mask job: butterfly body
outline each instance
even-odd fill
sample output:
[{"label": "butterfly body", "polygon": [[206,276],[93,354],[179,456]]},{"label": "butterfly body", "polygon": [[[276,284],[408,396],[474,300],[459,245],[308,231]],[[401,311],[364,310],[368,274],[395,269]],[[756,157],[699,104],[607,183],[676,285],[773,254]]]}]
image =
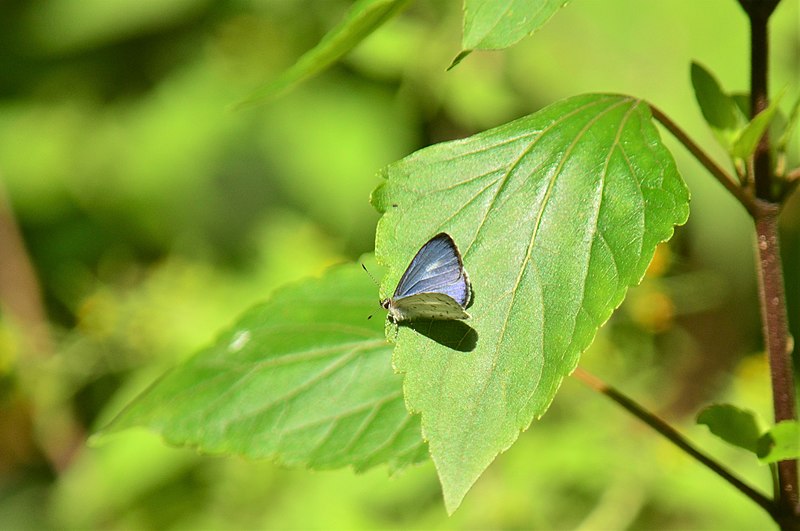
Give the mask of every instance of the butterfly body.
[{"label": "butterfly body", "polygon": [[392,297],[381,300],[381,306],[389,311],[388,320],[393,323],[423,319],[442,320],[467,319],[471,316],[464,310],[471,300],[472,292],[469,277],[464,269],[461,256],[452,238],[447,233],[439,233],[422,246],[410,263],[400,280]]}]

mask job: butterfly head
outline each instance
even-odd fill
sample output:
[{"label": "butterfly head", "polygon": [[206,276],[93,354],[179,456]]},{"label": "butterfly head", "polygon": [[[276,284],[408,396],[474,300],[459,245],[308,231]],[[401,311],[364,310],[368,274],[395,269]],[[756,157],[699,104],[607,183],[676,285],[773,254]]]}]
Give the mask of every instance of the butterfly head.
[{"label": "butterfly head", "polygon": [[380,306],[385,309],[389,312],[387,317],[390,323],[395,324],[401,320],[396,307],[394,306],[391,298],[387,298],[380,301]]}]

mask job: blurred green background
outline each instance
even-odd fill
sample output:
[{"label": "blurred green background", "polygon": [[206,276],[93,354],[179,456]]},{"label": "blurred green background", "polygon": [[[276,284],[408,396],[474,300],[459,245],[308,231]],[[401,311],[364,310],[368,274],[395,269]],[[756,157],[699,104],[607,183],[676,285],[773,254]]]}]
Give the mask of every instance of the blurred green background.
[{"label": "blurred green background", "polygon": [[[351,2],[332,0],[6,0],[0,3],[0,528],[209,529],[489,529],[764,529],[771,521],[747,499],[601,397],[568,378],[550,410],[486,471],[453,518],[446,517],[434,468],[429,463],[389,477],[385,470],[312,472],[170,448],[146,432],[125,432],[101,447],[87,447],[85,439],[162,372],[207,343],[239,313],[278,286],[371,251],[377,215],[367,203],[379,168],[426,144],[468,135],[528,113],[558,99],[583,92],[625,92],[654,102],[722,160],[696,106],[689,81],[689,61],[697,60],[715,72],[727,90],[748,89],[748,25],[735,0],[574,1],[532,38],[503,53],[475,53],[449,73],[444,70],[459,51],[461,12],[458,2],[417,2],[362,44],[341,63],[282,99],[254,109],[231,111],[232,105],[281,72],[339,21]],[[770,489],[769,474],[744,452],[726,447],[692,424],[694,413],[708,401],[731,401],[771,418],[767,369],[761,351],[749,221],[734,201],[665,133],[693,194],[691,219],[658,254],[643,285],[635,289],[583,358],[582,365],[642,400],[762,490]],[[800,10],[796,1],[783,0],[772,23],[772,86],[796,95],[800,76]],[[800,200],[786,208],[784,249],[793,330],[800,331]]]}]

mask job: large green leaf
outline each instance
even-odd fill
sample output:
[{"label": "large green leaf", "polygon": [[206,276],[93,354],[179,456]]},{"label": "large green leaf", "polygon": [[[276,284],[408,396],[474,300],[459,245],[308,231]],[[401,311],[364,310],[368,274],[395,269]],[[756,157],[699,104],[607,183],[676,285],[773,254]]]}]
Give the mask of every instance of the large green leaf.
[{"label": "large green leaf", "polygon": [[421,438],[418,419],[407,414],[401,391],[401,380],[391,369],[391,350],[385,339],[383,319],[366,319],[377,307],[375,287],[360,267],[351,264],[332,269],[321,278],[308,280],[277,291],[269,301],[246,312],[230,330],[222,334],[217,343],[166,374],[125,409],[103,432],[111,432],[138,425],[156,431],[172,444],[192,446],[209,453],[234,453],[253,458],[272,458],[284,464],[328,468],[351,465],[360,470],[384,462],[395,468],[427,459],[427,450]]},{"label": "large green leaf", "polygon": [[757,453],[759,439],[764,431],[761,427],[759,420],[754,412],[742,409],[730,404],[715,404],[705,408],[698,414],[697,423],[706,425],[713,434],[731,444],[752,452]]},{"label": "large green leaf", "polygon": [[[381,213],[376,239],[377,260],[389,267],[382,286],[383,295],[390,294],[416,250],[432,236],[443,230],[452,235],[462,251],[475,290],[470,320],[464,323],[438,322],[425,327],[399,327],[394,354],[395,365],[404,375],[405,396],[410,410],[422,413],[422,427],[441,480],[448,511],[455,510],[472,484],[498,453],[508,448],[533,419],[545,413],[563,378],[573,370],[598,329],[621,302],[628,287],[640,281],[658,243],[669,238],[688,215],[688,192],[652,122],[648,105],[637,99],[616,95],[583,95],[556,103],[532,115],[466,139],[432,146],[389,166],[382,175],[386,180],[373,194],[373,203]],[[437,340],[436,328],[471,339],[463,344]]]},{"label": "large green leaf", "polygon": [[557,10],[567,4],[569,0],[464,0],[464,26],[462,46],[465,51],[474,50],[494,50],[506,48],[534,32],[548,21]]},{"label": "large green leaf", "polygon": [[240,104],[240,106],[262,103],[279,96],[302,82],[324,70],[351,50],[398,12],[407,4],[409,0],[360,0],[351,7],[343,20],[334,28],[313,48],[304,54],[295,64],[274,80],[256,91]]}]

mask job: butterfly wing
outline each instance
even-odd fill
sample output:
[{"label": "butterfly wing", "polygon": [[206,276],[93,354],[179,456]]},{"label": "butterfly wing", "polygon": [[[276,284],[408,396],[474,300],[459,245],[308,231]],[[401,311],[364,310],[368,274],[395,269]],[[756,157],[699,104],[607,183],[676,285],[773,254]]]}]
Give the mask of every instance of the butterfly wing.
[{"label": "butterfly wing", "polygon": [[442,293],[432,292],[412,295],[392,302],[392,313],[396,322],[403,321],[413,321],[423,319],[440,320],[467,319],[471,317],[459,303],[451,297]]},{"label": "butterfly wing", "polygon": [[467,275],[464,269],[461,256],[452,238],[447,233],[440,233],[429,240],[418,252],[412,260],[398,284],[393,297],[394,301],[425,293],[441,293],[452,299],[462,307],[467,305],[471,297],[471,286]]}]

